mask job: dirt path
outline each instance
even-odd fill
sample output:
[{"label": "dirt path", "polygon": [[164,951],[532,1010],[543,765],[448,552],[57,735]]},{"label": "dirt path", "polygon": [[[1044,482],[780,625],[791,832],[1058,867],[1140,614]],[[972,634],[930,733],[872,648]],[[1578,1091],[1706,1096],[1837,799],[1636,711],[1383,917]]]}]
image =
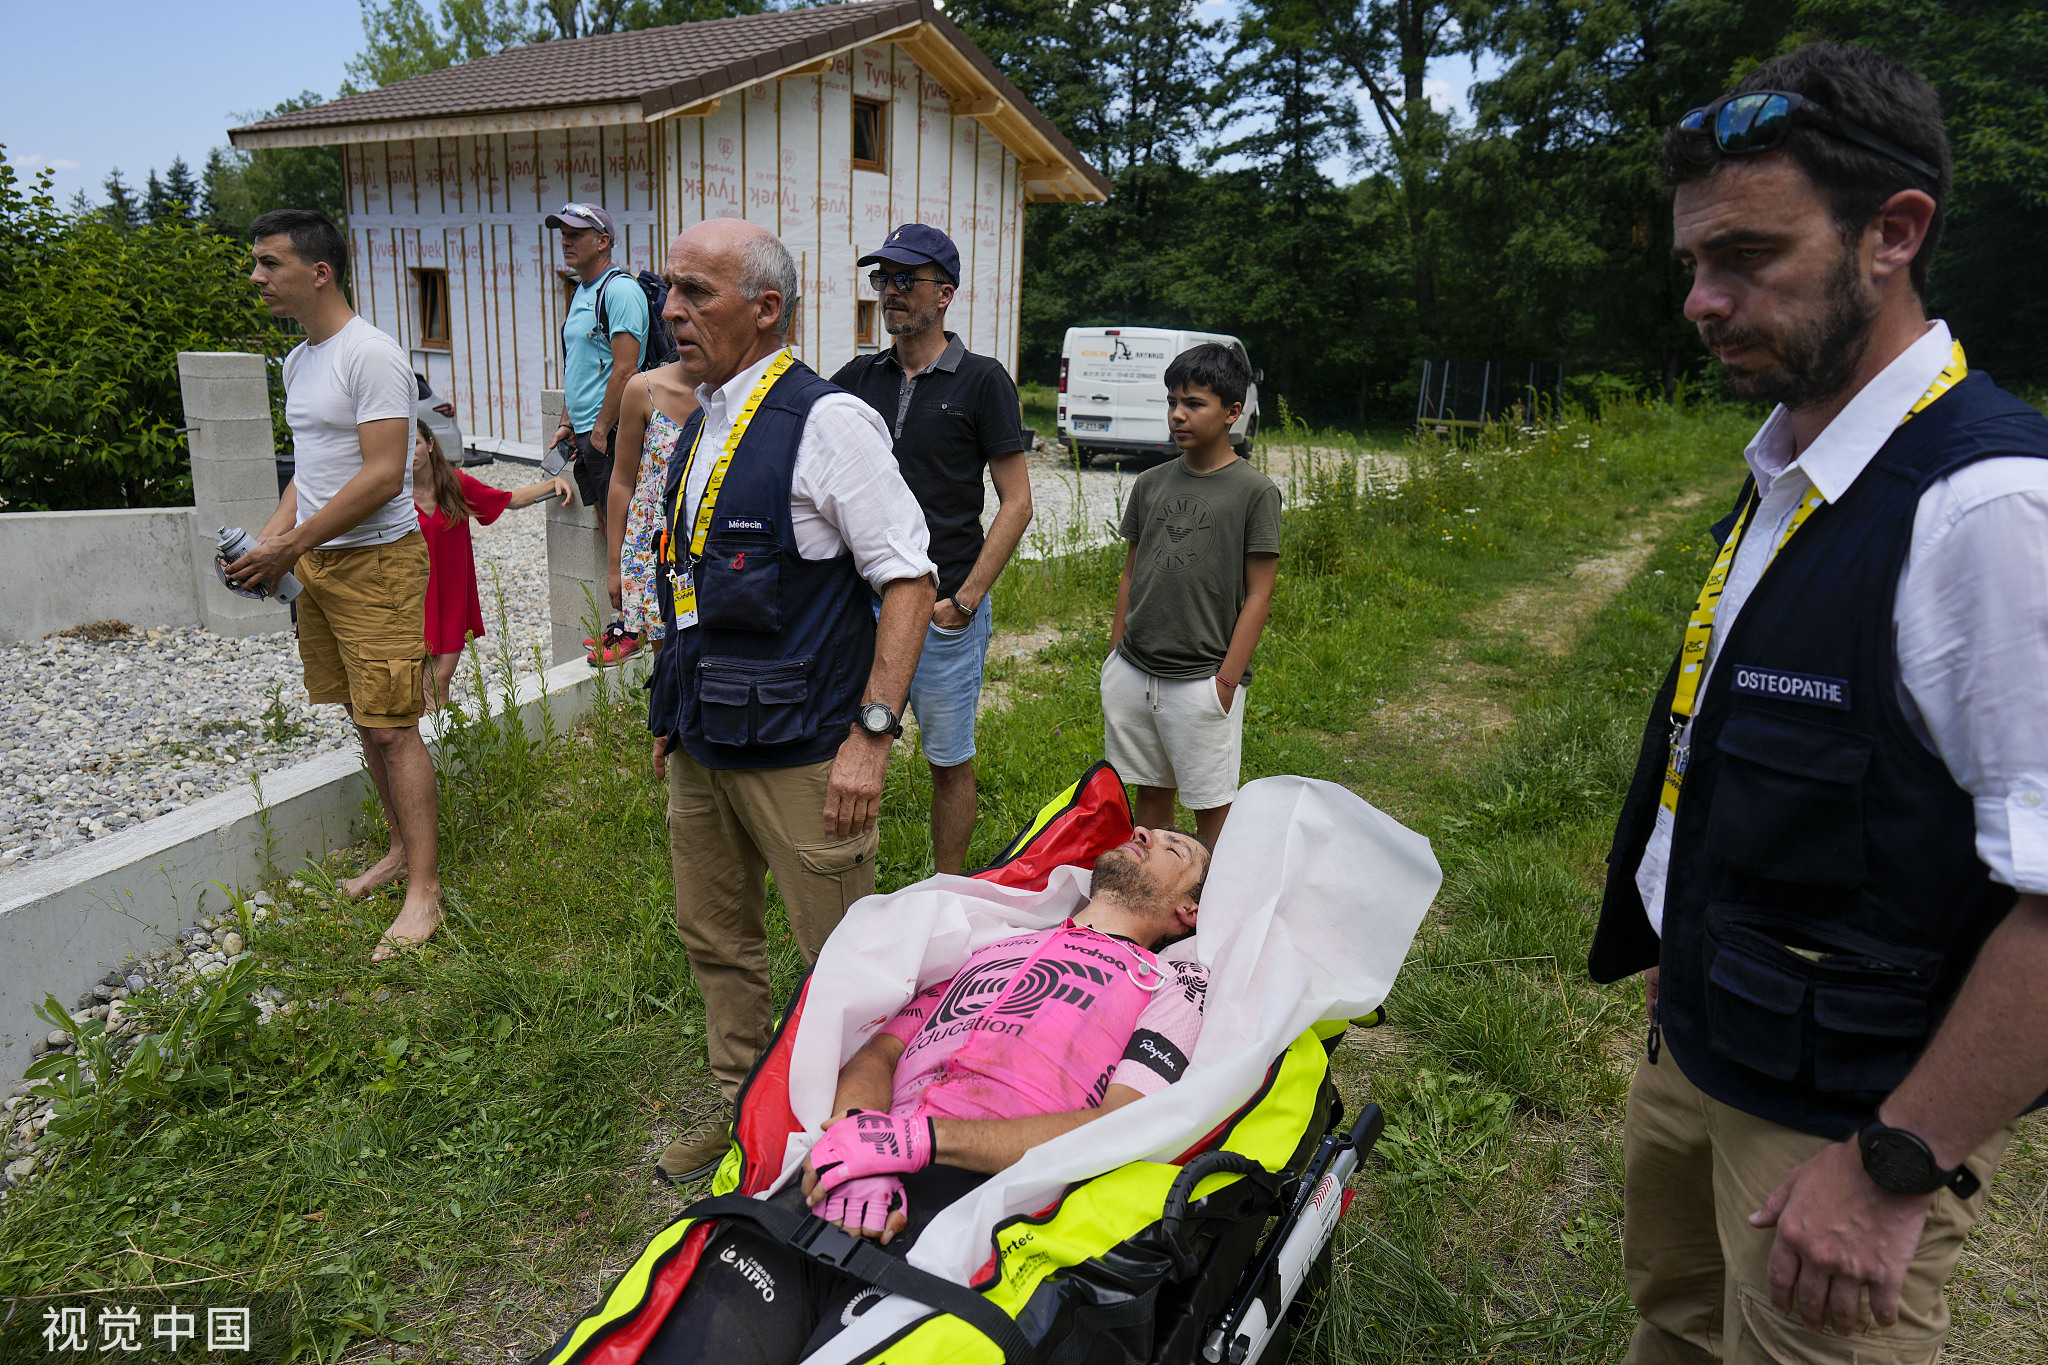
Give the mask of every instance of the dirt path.
[{"label": "dirt path", "polygon": [[1656,547],[1659,537],[1704,495],[1695,490],[1653,511],[1619,548],[1578,562],[1567,572],[1516,587],[1469,617],[1470,636],[1443,640],[1438,657],[1405,696],[1395,698],[1363,719],[1356,738],[1370,746],[1376,742],[1404,747],[1426,743],[1441,747],[1445,760],[1460,766],[1513,723],[1509,700],[1514,669],[1487,657],[1507,653],[1505,646],[1516,645],[1548,657],[1561,657],[1571,651],[1585,623],[1635,576]]}]

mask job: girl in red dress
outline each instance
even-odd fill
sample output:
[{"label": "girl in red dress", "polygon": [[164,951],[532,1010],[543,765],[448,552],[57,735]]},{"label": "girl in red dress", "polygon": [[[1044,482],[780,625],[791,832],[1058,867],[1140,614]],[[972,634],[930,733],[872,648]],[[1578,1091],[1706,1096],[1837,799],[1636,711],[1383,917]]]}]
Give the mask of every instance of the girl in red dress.
[{"label": "girl in red dress", "polygon": [[481,638],[485,633],[474,562],[469,519],[490,526],[506,509],[521,509],[554,495],[567,505],[574,495],[567,481],[556,478],[504,492],[452,468],[431,429],[419,422],[413,456],[413,489],[418,520],[429,550],[430,574],[425,603],[425,637],[433,668],[423,672],[425,710],[434,711],[447,704],[449,688],[467,638]]}]

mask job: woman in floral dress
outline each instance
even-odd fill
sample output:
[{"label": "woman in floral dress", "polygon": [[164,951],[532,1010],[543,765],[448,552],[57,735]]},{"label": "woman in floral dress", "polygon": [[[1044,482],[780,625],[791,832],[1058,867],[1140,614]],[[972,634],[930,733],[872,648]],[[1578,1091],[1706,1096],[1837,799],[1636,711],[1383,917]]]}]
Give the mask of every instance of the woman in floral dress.
[{"label": "woman in floral dress", "polygon": [[665,514],[660,504],[669,465],[685,423],[698,406],[694,391],[675,362],[633,376],[624,390],[616,448],[639,451],[638,461],[615,461],[608,504],[607,533],[610,550],[610,600],[619,617],[598,640],[591,641],[590,663],[600,666],[617,663],[646,646],[652,649],[662,638],[664,629],[655,590],[656,556]]}]

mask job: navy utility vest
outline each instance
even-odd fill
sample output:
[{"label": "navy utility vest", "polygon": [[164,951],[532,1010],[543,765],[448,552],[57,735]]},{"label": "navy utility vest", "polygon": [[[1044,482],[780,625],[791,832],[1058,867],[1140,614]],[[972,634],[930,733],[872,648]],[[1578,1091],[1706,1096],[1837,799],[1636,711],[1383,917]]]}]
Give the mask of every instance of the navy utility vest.
[{"label": "navy utility vest", "polygon": [[[649,729],[713,770],[792,767],[831,759],[849,733],[872,667],[875,639],[872,593],[849,552],[818,562],[799,555],[791,524],[791,491],[797,452],[811,408],[823,396],[842,391],[799,362],[790,366],[765,396],[741,439],[715,502],[702,558],[696,568],[698,625],[678,632],[671,586],[658,565],[657,592],[667,633],[650,681]],[[686,424],[669,465],[663,504],[669,538],[683,561],[693,529],[695,508],[675,508],[690,450],[704,423],[701,409]],[[696,459],[711,462],[722,452],[706,447]]]},{"label": "navy utility vest", "polygon": [[2048,456],[2048,419],[1974,372],[1893,434],[1838,502],[1818,508],[1770,565],[1726,634],[1699,704],[1676,812],[1661,941],[1646,917],[1634,877],[1654,825],[1669,741],[1676,663],[1655,702],[1610,855],[1607,888],[1588,964],[1595,981],[1612,981],[1661,963],[1659,1021],[1667,1048],[1695,1086],[1736,1109],[1812,1135],[1841,1140],[1864,1122],[1919,1058],[1986,939],[2017,898],[1977,858],[1972,800],[1912,729],[1900,703],[1892,611],[1922,492],[1935,481],[1985,457]]}]

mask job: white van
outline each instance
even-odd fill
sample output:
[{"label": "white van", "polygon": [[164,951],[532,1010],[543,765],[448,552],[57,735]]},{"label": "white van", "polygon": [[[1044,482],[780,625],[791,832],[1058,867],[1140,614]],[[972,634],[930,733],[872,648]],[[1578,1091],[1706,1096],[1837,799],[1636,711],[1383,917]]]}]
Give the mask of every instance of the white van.
[{"label": "white van", "polygon": [[[1062,439],[1083,460],[1099,456],[1143,456],[1159,459],[1179,452],[1168,429],[1164,373],[1175,356],[1197,345],[1213,341],[1229,346],[1251,367],[1243,344],[1235,336],[1195,331],[1130,327],[1122,328],[1068,328],[1061,353],[1057,424]],[[1259,427],[1258,382],[1264,373],[1252,368],[1254,382],[1247,392],[1243,410],[1232,428],[1232,444],[1240,455],[1249,455]]]}]

